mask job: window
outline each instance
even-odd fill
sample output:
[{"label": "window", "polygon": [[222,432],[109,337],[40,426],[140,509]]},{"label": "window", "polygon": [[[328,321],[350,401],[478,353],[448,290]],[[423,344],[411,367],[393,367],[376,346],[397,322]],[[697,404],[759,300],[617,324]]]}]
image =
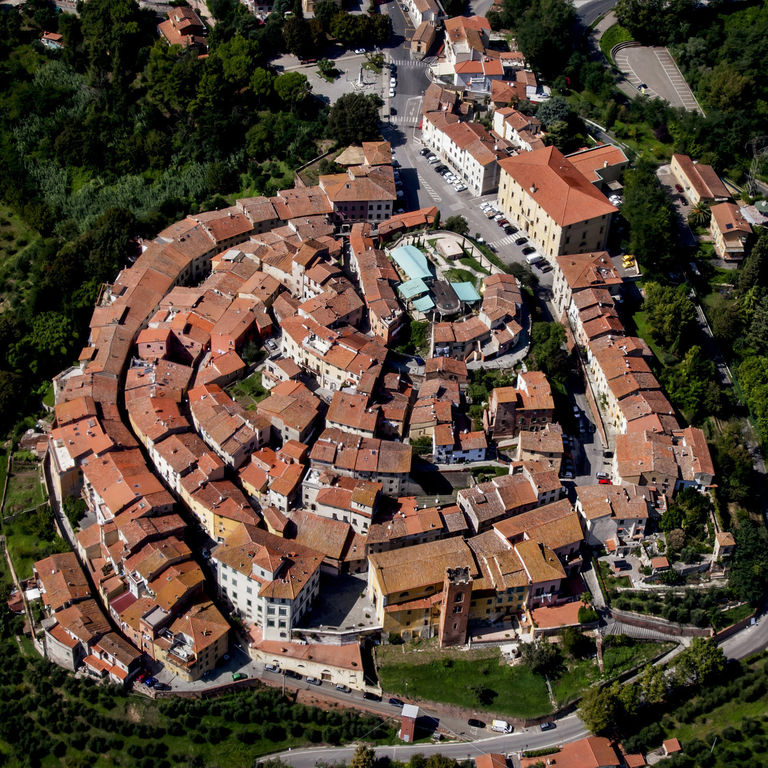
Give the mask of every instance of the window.
[{"label": "window", "polygon": [[457,593],[455,596],[455,602],[458,603],[462,602],[463,600],[463,593]]}]

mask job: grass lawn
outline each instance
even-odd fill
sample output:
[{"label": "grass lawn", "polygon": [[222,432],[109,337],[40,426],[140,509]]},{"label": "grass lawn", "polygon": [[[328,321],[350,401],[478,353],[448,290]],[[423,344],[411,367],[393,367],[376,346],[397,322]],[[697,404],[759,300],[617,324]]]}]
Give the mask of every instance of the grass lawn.
[{"label": "grass lawn", "polygon": [[563,705],[575,699],[588,687],[594,682],[600,679],[600,672],[595,658],[570,662],[566,670],[557,681],[551,681],[554,696],[559,705]]},{"label": "grass lawn", "polygon": [[476,286],[478,285],[479,280],[473,273],[464,269],[452,268],[445,271],[444,274],[445,279],[451,282],[469,282]]},{"label": "grass lawn", "polygon": [[44,508],[35,513],[25,514],[13,520],[3,524],[3,532],[6,537],[6,545],[15,569],[18,578],[23,579],[31,577],[33,563],[56,552],[62,552],[68,549],[65,541],[56,534],[53,522],[53,514],[48,508]]},{"label": "grass lawn", "polygon": [[748,604],[743,604],[732,608],[717,614],[714,619],[713,624],[716,631],[732,625],[746,618],[754,613],[754,609]]},{"label": "grass lawn", "polygon": [[9,478],[3,514],[8,515],[15,512],[33,508],[43,503],[46,499],[45,492],[37,471],[25,471],[18,473],[13,472]]},{"label": "grass lawn", "polygon": [[610,646],[604,649],[603,659],[606,678],[613,677],[651,659],[660,654],[669,652],[675,647],[675,643],[669,642],[658,643],[654,642],[636,642],[626,645]]},{"label": "grass lawn", "polygon": [[600,570],[605,584],[606,589],[622,587],[630,588],[632,585],[628,576],[615,576],[610,567],[606,562],[601,560],[599,563]]},{"label": "grass lawn", "polygon": [[227,390],[231,397],[236,400],[244,407],[250,410],[254,410],[257,404],[269,396],[269,391],[261,385],[261,371],[256,371],[248,377],[234,384]]},{"label": "grass lawn", "polygon": [[381,682],[385,691],[416,698],[453,704],[467,708],[488,710],[513,717],[532,717],[552,712],[544,680],[522,665],[511,667],[500,662],[500,655],[497,649],[484,649],[467,652],[437,652],[407,650],[403,652],[403,646],[382,646],[377,649]]},{"label": "grass lawn", "polygon": [[618,24],[614,24],[606,30],[600,39],[600,47],[602,52],[611,63],[614,63],[610,54],[613,47],[623,42],[628,42],[633,40],[632,34],[625,28]]},{"label": "grass lawn", "polygon": [[479,261],[472,257],[468,256],[464,256],[459,259],[459,262],[465,266],[478,272],[486,275],[490,274],[489,270],[482,266]]}]

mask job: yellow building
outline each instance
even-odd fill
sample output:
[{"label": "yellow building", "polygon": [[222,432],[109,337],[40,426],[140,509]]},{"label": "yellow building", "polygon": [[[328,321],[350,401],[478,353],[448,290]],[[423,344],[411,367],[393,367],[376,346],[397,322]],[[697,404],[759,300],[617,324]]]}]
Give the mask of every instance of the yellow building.
[{"label": "yellow building", "polygon": [[498,198],[502,210],[508,220],[524,230],[543,255],[553,262],[560,254],[605,250],[612,216],[617,210],[597,188],[587,180],[559,150],[550,146],[498,161],[501,168]]}]

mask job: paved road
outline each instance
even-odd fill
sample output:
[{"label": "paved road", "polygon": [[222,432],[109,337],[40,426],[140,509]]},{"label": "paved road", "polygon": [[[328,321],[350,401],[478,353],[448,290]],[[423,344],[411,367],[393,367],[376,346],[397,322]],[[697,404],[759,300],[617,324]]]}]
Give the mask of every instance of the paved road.
[{"label": "paved road", "polygon": [[574,5],[577,15],[584,27],[588,28],[593,22],[601,16],[606,13],[616,5],[617,0],[575,0]]},{"label": "paved road", "polygon": [[763,650],[768,646],[768,617],[762,615],[755,626],[748,627],[722,642],[720,646],[727,657],[734,659],[741,659]]},{"label": "paved road", "polygon": [[[438,753],[460,760],[491,752],[512,753],[528,749],[540,749],[573,741],[587,735],[587,731],[575,714],[558,721],[557,729],[546,732],[542,732],[536,727],[507,735],[491,736],[467,743],[446,742],[441,743],[406,745],[376,748],[377,757],[388,757],[392,760],[407,761],[412,755],[420,753],[426,756]],[[349,762],[355,750],[354,746],[335,748],[314,748],[291,751],[269,756],[275,757],[297,768],[311,768],[320,760],[331,764],[339,762]]]}]

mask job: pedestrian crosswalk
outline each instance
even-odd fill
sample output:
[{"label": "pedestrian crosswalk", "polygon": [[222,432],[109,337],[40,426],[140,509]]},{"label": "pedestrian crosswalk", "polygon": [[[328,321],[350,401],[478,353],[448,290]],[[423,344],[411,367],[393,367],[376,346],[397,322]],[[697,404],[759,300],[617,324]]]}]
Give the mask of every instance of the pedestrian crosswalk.
[{"label": "pedestrian crosswalk", "polygon": [[419,182],[420,186],[425,189],[435,202],[441,202],[442,198],[434,189],[429,183],[424,180],[423,176],[419,173],[417,175]]},{"label": "pedestrian crosswalk", "polygon": [[394,59],[390,62],[395,65],[399,68],[406,68],[410,69],[421,68],[426,68],[427,66],[426,62],[422,61],[418,61],[409,59]]},{"label": "pedestrian crosswalk", "polygon": [[513,234],[496,241],[494,241],[490,244],[497,248],[512,244],[517,237],[519,237],[519,233],[518,235]]},{"label": "pedestrian crosswalk", "polygon": [[414,116],[404,115],[392,115],[389,119],[390,123],[400,125],[415,127],[417,125],[417,121]]}]

